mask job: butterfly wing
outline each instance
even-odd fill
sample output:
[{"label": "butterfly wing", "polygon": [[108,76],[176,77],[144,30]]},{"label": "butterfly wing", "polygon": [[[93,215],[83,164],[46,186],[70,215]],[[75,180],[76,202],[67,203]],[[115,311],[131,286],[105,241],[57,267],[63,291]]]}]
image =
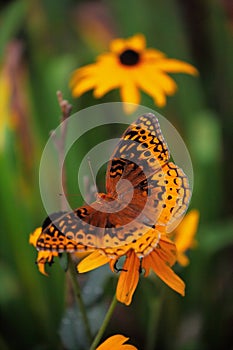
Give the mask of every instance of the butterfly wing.
[{"label": "butterfly wing", "polygon": [[[40,250],[46,250],[62,252],[65,251],[69,252],[80,251],[84,251],[87,249],[91,249],[122,246],[128,244],[138,237],[143,235],[146,230],[152,226],[147,223],[145,216],[144,222],[135,219],[141,212],[141,207],[143,202],[141,202],[137,209],[130,205],[125,205],[118,201],[107,202],[101,199],[89,205],[83,206],[69,213],[65,212],[55,213],[46,218],[42,226],[42,232],[37,241],[37,248]],[[135,192],[130,202],[136,201],[134,196],[139,194]]]},{"label": "butterfly wing", "polygon": [[148,206],[152,211],[154,210],[159,214],[156,220],[156,225],[171,227],[173,225],[183,216],[188,207],[189,202],[191,197],[191,192],[187,176],[185,174],[182,169],[177,166],[172,162],[168,162],[162,166],[162,170],[152,175],[150,179],[149,183],[151,187],[151,194],[148,198],[149,203]]},{"label": "butterfly wing", "polygon": [[[180,168],[170,162],[163,166],[165,176],[160,177],[160,172],[152,175],[149,188],[146,184],[144,190],[152,193],[147,197],[142,195],[142,190],[137,188],[134,192],[132,199],[127,206],[116,206],[120,202],[115,201],[109,204],[99,202],[95,202],[91,205],[85,205],[69,213],[56,213],[47,218],[42,227],[42,232],[37,242],[37,248],[40,250],[46,250],[62,252],[84,251],[88,249],[93,249],[100,248],[108,251],[109,247],[114,248],[125,247],[140,238],[152,227],[156,225],[166,226],[170,225],[181,217],[187,209],[190,197],[190,191],[186,176]],[[145,206],[145,201],[148,201],[146,211],[143,210]],[[156,213],[160,214],[155,221]],[[135,208],[135,201],[137,204]]]},{"label": "butterfly wing", "polygon": [[106,175],[106,191],[113,194],[120,179],[126,179],[131,182],[135,188],[138,184],[145,180],[145,175],[147,177],[160,169],[162,165],[169,161],[170,155],[167,145],[162,135],[158,120],[152,113],[148,113],[139,117],[136,121],[127,128],[122,137],[116,149],[109,162]]},{"label": "butterfly wing", "polygon": [[93,204],[83,206],[71,212],[53,216],[45,220],[37,245],[39,250],[67,251],[71,252],[79,250],[125,246],[133,242],[144,235],[153,226],[170,224],[182,215],[187,207],[190,196],[190,192],[187,177],[179,167],[168,161],[170,156],[167,145],[162,135],[157,118],[151,114],[147,114],[138,118],[124,133],[108,165],[106,180],[107,195],[105,199],[100,197]]},{"label": "butterfly wing", "polygon": [[136,121],[127,128],[122,137],[108,165],[106,177],[106,187],[108,192],[114,192],[123,193],[127,192],[127,184],[120,186],[121,180],[127,179],[135,189],[139,189],[139,194],[136,200],[139,204],[143,194],[147,193],[147,204],[146,208],[147,216],[153,221],[160,225],[170,225],[180,218],[185,212],[188,206],[191,195],[191,192],[187,177],[181,169],[173,163],[169,162],[170,154],[167,144],[162,134],[158,120],[152,113],[148,113],[139,117]]}]

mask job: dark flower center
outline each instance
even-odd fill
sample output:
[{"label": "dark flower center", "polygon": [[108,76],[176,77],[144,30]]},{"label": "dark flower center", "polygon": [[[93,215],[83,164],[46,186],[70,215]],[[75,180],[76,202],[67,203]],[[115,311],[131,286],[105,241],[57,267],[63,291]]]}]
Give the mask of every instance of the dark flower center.
[{"label": "dark flower center", "polygon": [[121,53],[119,57],[120,61],[123,65],[131,66],[135,65],[139,62],[140,58],[140,57],[139,53],[133,50],[129,49]]}]

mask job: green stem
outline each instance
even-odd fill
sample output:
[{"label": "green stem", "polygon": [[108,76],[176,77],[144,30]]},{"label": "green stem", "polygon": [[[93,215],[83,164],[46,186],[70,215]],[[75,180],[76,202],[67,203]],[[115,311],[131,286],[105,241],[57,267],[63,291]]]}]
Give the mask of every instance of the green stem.
[{"label": "green stem", "polygon": [[114,296],[111,303],[106,315],[100,328],[90,348],[90,350],[95,350],[101,339],[105,331],[110,320],[114,310],[117,304],[116,294]]},{"label": "green stem", "polygon": [[159,295],[155,300],[151,301],[150,308],[150,312],[148,326],[147,337],[147,341],[145,349],[147,350],[151,350],[155,349],[156,340],[157,340],[158,327],[162,308],[163,300],[163,294]]},{"label": "green stem", "polygon": [[[59,159],[60,166],[62,167],[62,182],[63,188],[66,194],[66,170],[63,166],[64,153],[65,149],[65,142],[67,129],[67,125],[66,120],[70,115],[72,107],[67,101],[63,99],[62,93],[58,90],[57,95],[58,100],[61,110],[62,114],[61,121],[62,121],[61,128],[61,135],[59,139],[53,133],[54,143],[57,148]],[[71,278],[73,288],[76,300],[79,307],[83,322],[87,338],[91,344],[92,338],[91,330],[85,307],[81,293],[81,289],[78,282],[76,268],[71,256],[68,252],[68,268],[69,274]],[[62,210],[66,209],[65,200],[61,197],[61,208]]]},{"label": "green stem", "polygon": [[77,277],[77,273],[76,268],[70,254],[68,252],[68,270],[71,278],[72,284],[74,291],[77,303],[79,307],[81,315],[82,315],[83,322],[87,337],[91,344],[92,338],[92,336],[89,321],[87,315],[86,310],[82,297],[81,293],[81,289],[79,285]]}]

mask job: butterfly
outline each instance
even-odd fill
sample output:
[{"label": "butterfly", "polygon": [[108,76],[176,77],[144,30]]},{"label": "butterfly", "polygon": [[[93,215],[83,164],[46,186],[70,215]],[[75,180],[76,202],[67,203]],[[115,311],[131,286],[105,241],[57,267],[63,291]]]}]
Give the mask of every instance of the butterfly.
[{"label": "butterfly", "polygon": [[[58,252],[73,252],[91,249],[101,249],[108,255],[108,249],[112,250],[131,245],[145,237],[149,238],[147,232],[152,232],[158,225],[166,227],[183,216],[189,204],[191,193],[187,177],[181,168],[169,161],[170,157],[170,152],[162,134],[158,120],[151,112],[140,117],[125,130],[108,164],[106,174],[106,193],[96,193],[96,199],[93,203],[84,205],[72,211],[54,213],[47,217],[43,223],[41,233],[37,241],[37,249]],[[147,243],[143,245],[146,251]]]}]

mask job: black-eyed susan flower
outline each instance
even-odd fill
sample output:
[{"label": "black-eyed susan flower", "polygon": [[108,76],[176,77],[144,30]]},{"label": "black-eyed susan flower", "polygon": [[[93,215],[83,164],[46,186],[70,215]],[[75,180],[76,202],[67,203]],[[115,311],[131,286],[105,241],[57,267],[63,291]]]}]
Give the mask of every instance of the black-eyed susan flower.
[{"label": "black-eyed susan flower", "polygon": [[117,334],[110,337],[106,340],[100,345],[98,346],[96,350],[107,350],[111,349],[118,350],[137,350],[137,348],[132,345],[128,344],[126,344],[124,343],[130,339],[120,334]]},{"label": "black-eyed susan flower", "polygon": [[[184,296],[185,285],[183,281],[177,276],[171,268],[176,261],[176,245],[164,234],[160,234],[159,230],[150,230],[146,235],[156,237],[156,245],[148,250],[146,256],[141,255],[137,250],[137,247],[144,243],[145,237],[140,238],[137,242],[131,244],[125,254],[125,260],[119,276],[116,293],[117,300],[127,305],[131,303],[133,295],[139,281],[141,270],[145,271],[144,276],[148,276],[151,269],[155,272],[157,276],[167,284],[171,288],[180,294]],[[99,249],[90,254],[79,263],[77,268],[80,273],[87,272],[105,264],[109,263],[111,269],[113,272],[119,257],[112,258],[106,255],[103,250]]]},{"label": "black-eyed susan flower", "polygon": [[146,48],[146,42],[145,38],[141,33],[127,39],[116,39],[110,42],[110,51],[97,57],[96,63],[90,64],[75,70],[71,78],[70,85],[74,97],[78,97],[89,90],[93,89],[94,98],[100,98],[111,90],[119,88],[122,101],[135,104],[124,104],[125,112],[132,113],[140,102],[140,94],[139,90],[142,90],[153,98],[154,102],[157,106],[162,107],[166,104],[166,95],[172,95],[177,91],[177,86],[175,82],[167,73],[185,73],[193,75],[198,75],[197,70],[191,65],[180,60],[167,58],[165,54],[155,49]]},{"label": "black-eyed susan flower", "polygon": [[[117,286],[116,294],[118,301],[128,305],[130,304],[138,283],[141,271],[143,271],[146,278],[151,270],[164,282],[171,288],[183,296],[185,292],[185,284],[175,272],[171,268],[177,261],[180,265],[185,266],[190,262],[185,254],[187,250],[195,246],[195,242],[194,237],[197,229],[199,218],[199,211],[193,210],[187,214],[179,225],[169,236],[173,238],[174,242],[168,237],[165,231],[165,227],[160,226],[150,230],[139,239],[132,243],[121,247],[123,249],[116,248],[94,249],[84,253],[88,255],[79,263],[77,268],[79,273],[87,272],[109,263],[110,268],[114,273],[117,260],[124,255],[125,260],[121,270]],[[39,251],[37,259],[38,268],[41,273],[47,275],[45,268],[46,263],[51,264],[54,257],[58,256],[58,252],[44,251]],[[37,240],[41,233],[42,229],[41,227],[35,230],[30,236],[29,242],[35,247]],[[76,253],[81,258],[80,254]],[[117,249],[117,254],[115,251]]]},{"label": "black-eyed susan flower", "polygon": [[[83,273],[97,268],[108,263],[112,271],[115,272],[115,267],[118,260],[121,256],[125,256],[125,260],[119,277],[116,294],[118,301],[128,305],[131,303],[133,295],[139,281],[140,271],[145,270],[145,276],[148,276],[150,269],[154,271],[158,277],[164,281],[167,285],[182,295],[184,295],[185,284],[174,272],[171,268],[176,261],[176,245],[162,232],[154,229],[149,231],[145,234],[150,238],[153,245],[147,247],[148,241],[143,235],[138,241],[122,247],[122,255],[119,255],[119,247],[117,254],[114,255],[114,248],[105,251],[102,249],[97,249],[93,251],[78,264],[78,272]],[[58,252],[44,251],[39,251],[37,259],[38,268],[41,273],[47,275],[45,271],[45,263],[51,264],[54,257],[58,256]],[[35,247],[38,238],[41,233],[42,228],[40,227],[35,230],[30,236],[29,242]],[[139,248],[145,246],[144,256]]]},{"label": "black-eyed susan flower", "polygon": [[199,213],[198,211],[193,209],[188,213],[177,227],[172,233],[173,238],[175,242],[177,249],[177,262],[182,266],[186,266],[189,264],[189,260],[186,254],[185,253],[190,249],[194,248],[197,244],[196,240],[195,239],[195,234],[196,234],[199,221]]},{"label": "black-eyed susan flower", "polygon": [[[156,229],[152,229],[136,241],[122,247],[120,255],[119,248],[97,249],[93,251],[89,250],[89,255],[80,262],[77,267],[79,273],[83,273],[95,269],[108,263],[112,271],[115,272],[115,266],[120,257],[124,256],[125,260],[119,276],[116,293],[117,300],[127,305],[131,303],[133,295],[138,284],[141,271],[143,270],[145,276],[148,276],[150,270],[152,269],[160,279],[164,281],[168,286],[180,294],[184,295],[185,284],[174,272],[171,268],[176,261],[176,245],[166,235],[163,226]],[[39,251],[37,259],[38,268],[40,272],[46,275],[45,268],[46,263],[51,264],[54,257],[58,256],[58,252],[44,251]],[[43,228],[39,227],[30,236],[29,242],[36,247],[37,240]]]}]

